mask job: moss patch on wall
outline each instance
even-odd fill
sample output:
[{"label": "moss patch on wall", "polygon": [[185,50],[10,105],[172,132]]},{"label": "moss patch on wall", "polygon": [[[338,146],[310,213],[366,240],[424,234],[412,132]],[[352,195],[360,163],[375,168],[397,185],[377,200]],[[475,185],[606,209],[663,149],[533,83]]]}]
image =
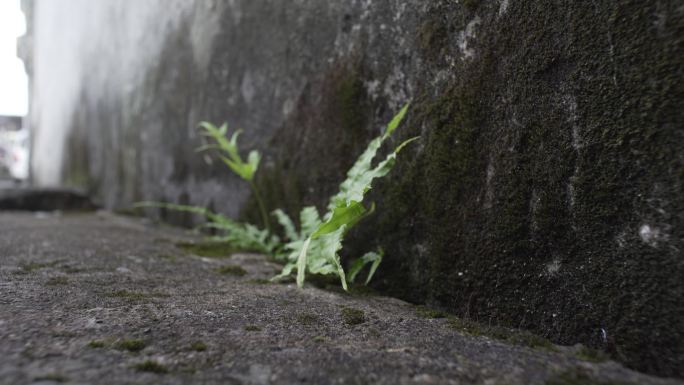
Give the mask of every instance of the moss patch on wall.
[{"label": "moss patch on wall", "polygon": [[[436,95],[432,83],[420,83],[405,132],[423,134],[421,150],[407,149],[394,172],[373,196],[382,209],[355,233],[359,243],[380,242],[387,252],[375,286],[412,301],[438,304],[477,321],[530,329],[561,344],[581,343],[610,352],[613,358],[643,371],[672,376],[683,376],[684,332],[684,270],[681,265],[684,162],[682,155],[682,109],[676,109],[671,92],[682,84],[672,76],[682,62],[675,53],[682,51],[674,36],[675,10],[671,5],[646,6],[638,2],[590,6],[560,5],[540,10],[532,3],[512,3],[503,18],[495,7],[478,7],[482,26],[470,45],[476,53],[473,59],[460,59],[445,89]],[[435,52],[450,54],[441,43],[456,39],[436,32],[464,29],[465,21],[443,17],[449,12],[441,2],[437,11],[427,17],[418,41],[429,64]],[[656,13],[666,18],[657,26],[650,21]]]}]

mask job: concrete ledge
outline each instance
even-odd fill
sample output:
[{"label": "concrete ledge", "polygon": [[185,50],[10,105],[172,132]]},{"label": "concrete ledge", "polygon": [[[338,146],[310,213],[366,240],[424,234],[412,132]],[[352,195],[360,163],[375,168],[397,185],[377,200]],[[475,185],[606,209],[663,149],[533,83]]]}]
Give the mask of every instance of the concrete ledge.
[{"label": "concrete ledge", "polygon": [[0,210],[37,211],[54,211],[59,210],[63,211],[74,210],[91,210],[97,208],[86,195],[79,191],[71,189],[29,188],[11,188],[9,189],[0,190]]}]

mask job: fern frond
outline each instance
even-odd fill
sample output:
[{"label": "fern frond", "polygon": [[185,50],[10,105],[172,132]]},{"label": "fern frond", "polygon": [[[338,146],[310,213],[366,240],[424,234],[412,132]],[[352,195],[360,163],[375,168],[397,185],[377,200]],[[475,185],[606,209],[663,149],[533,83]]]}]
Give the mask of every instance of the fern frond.
[{"label": "fern frond", "polygon": [[347,281],[353,281],[362,268],[370,263],[371,267],[365,283],[370,281],[382,260],[381,253],[367,253],[352,265],[348,278],[341,264],[338,252],[341,248],[345,233],[366,215],[373,211],[374,206],[369,210],[362,203],[366,193],[370,190],[374,179],[386,176],[395,165],[397,154],[409,143],[418,138],[412,138],[402,143],[373,168],[373,160],[384,141],[389,138],[400,124],[408,109],[408,103],[389,123],[384,133],[370,142],[368,146],[347,173],[347,178],[342,182],[338,193],[331,198],[322,222],[315,208],[309,207],[302,210],[301,215],[302,230],[296,239],[284,246],[287,253],[281,258],[288,261],[279,277],[287,276],[296,269],[298,286],[302,287],[307,272],[317,274],[339,274],[342,287],[347,291]]}]

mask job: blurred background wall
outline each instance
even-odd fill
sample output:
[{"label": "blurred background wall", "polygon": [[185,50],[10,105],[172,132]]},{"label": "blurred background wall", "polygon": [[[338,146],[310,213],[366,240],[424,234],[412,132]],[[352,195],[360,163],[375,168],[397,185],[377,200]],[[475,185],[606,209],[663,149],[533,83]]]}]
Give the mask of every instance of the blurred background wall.
[{"label": "blurred background wall", "polygon": [[[31,123],[35,130],[32,174],[37,185],[68,185],[84,188],[106,208],[123,208],[138,200],[168,201],[206,206],[233,216],[252,219],[256,210],[245,186],[212,160],[193,151],[201,143],[196,127],[199,121],[229,122],[232,128],[244,128],[243,148],[257,148],[266,154],[259,179],[271,208],[283,207],[292,214],[304,204],[323,204],[367,142],[403,104],[412,99],[412,109],[396,140],[421,134],[420,142],[404,150],[396,170],[373,191],[379,211],[356,230],[348,247],[359,252],[374,244],[384,246],[387,255],[375,287],[412,301],[430,303],[483,322],[531,329],[563,344],[583,343],[610,351],[616,359],[650,373],[684,376],[684,193],[684,142],[682,94],[682,31],[684,9],[675,0],[603,2],[532,2],[512,0],[349,1],[189,0],[69,0],[26,1],[32,53],[26,53],[32,73]],[[162,212],[168,219],[187,222],[191,219]]]}]

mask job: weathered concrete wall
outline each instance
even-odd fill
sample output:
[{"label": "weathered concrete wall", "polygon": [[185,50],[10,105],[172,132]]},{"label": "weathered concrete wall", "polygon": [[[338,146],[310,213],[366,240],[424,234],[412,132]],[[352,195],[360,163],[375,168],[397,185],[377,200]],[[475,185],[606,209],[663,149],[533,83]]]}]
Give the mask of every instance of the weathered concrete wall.
[{"label": "weathered concrete wall", "polygon": [[[60,1],[38,1],[34,11],[35,25],[35,61],[33,109],[32,119],[37,132],[34,148],[34,180],[41,185],[67,184],[90,188],[104,204],[111,207],[125,205],[143,196],[162,197],[175,200],[185,191],[192,190],[199,196],[219,198],[222,194],[221,185],[210,178],[188,180],[187,167],[197,169],[201,167],[200,159],[194,156],[191,139],[196,139],[194,125],[205,113],[199,113],[208,79],[205,75],[212,45],[212,35],[218,31],[218,20],[223,10],[213,2],[161,1],[141,1],[131,8],[129,2],[117,1],[92,2],[75,0],[67,7]],[[179,152],[185,155],[182,161]]]},{"label": "weathered concrete wall", "polygon": [[252,218],[255,212],[245,186],[192,150],[200,143],[195,127],[198,120],[224,121],[245,129],[244,145],[262,149],[267,155],[259,179],[271,207],[282,206],[293,212],[303,204],[323,204],[357,154],[401,105],[413,98],[412,112],[398,136],[423,135],[420,143],[403,152],[397,170],[373,192],[379,213],[359,227],[350,243],[352,251],[380,243],[387,252],[377,287],[411,300],[439,305],[477,320],[531,329],[564,344],[580,342],[611,351],[615,358],[643,371],[684,377],[684,144],[682,88],[684,10],[675,0],[606,2],[446,1],[269,1],[263,0],[199,1],[146,0],[133,2],[73,0],[69,8],[54,0],[38,0],[35,10],[34,123],[38,128],[34,162],[37,183],[83,185],[108,207],[120,207],[142,199],[165,200],[209,206],[229,214]]}]

